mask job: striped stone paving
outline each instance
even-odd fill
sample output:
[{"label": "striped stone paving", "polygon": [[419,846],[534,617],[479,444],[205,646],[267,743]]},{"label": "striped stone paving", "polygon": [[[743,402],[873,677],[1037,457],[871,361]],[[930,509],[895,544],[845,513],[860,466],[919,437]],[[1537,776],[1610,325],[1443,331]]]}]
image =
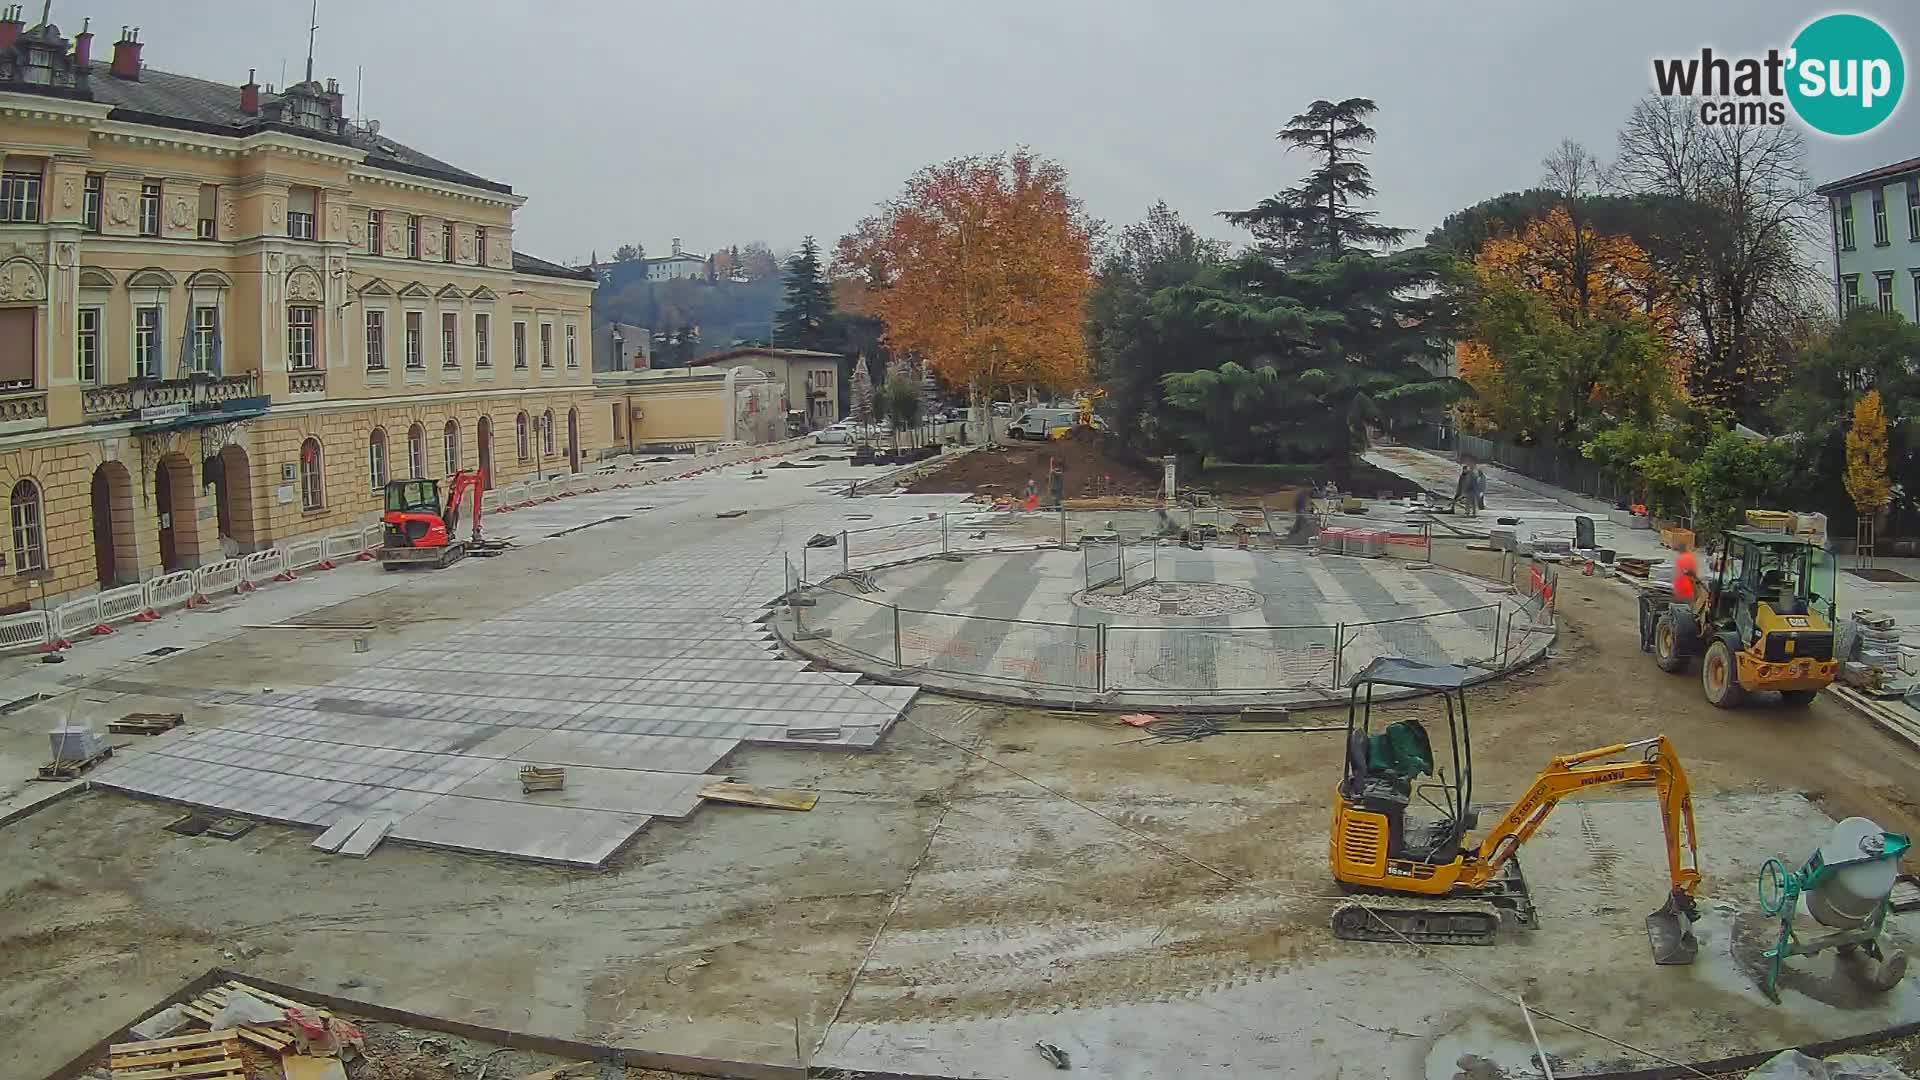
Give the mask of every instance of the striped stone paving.
[{"label": "striped stone paving", "polygon": [[[855,674],[816,670],[781,655],[760,619],[786,585],[786,556],[817,531],[838,532],[851,504],[825,496],[762,521],[713,524],[711,541],[660,556],[412,648],[318,686],[283,692],[213,694],[207,700],[245,718],[169,738],[96,774],[106,787],[322,829],[359,818],[391,824],[390,840],[589,867],[606,861],[654,818],[683,819],[699,806],[698,790],[731,751],[743,744],[848,750],[872,748],[917,693],[914,687],[867,685]],[[606,519],[672,505],[708,492],[700,480],[631,491],[609,491],[529,508],[494,527],[533,539],[575,527],[618,528]],[[517,773],[522,764],[566,767],[564,790],[522,794]],[[936,497],[862,502],[897,519],[953,503]]]}]

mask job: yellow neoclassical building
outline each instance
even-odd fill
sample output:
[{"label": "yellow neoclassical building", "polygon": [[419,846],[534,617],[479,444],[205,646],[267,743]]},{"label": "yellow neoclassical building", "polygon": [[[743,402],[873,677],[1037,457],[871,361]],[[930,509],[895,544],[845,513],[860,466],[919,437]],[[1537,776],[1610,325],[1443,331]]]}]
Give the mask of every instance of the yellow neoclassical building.
[{"label": "yellow neoclassical building", "polygon": [[141,43],[126,35],[98,58],[91,34],[23,24],[14,4],[0,12],[0,492],[7,496],[10,530],[0,582],[0,612],[41,605],[375,518],[386,479],[480,467],[497,483],[582,469],[613,442],[612,411],[593,406],[590,309],[594,277],[513,250],[513,213],[524,201],[508,187],[424,155],[344,116],[337,84],[311,79],[275,93],[157,71],[143,64]]}]

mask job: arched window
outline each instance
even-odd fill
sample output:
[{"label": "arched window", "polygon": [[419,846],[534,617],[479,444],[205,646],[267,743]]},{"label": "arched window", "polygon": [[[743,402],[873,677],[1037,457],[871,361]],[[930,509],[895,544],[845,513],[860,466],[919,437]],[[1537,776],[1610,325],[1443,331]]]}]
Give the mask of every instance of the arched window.
[{"label": "arched window", "polygon": [[425,478],[425,438],[423,425],[416,423],[410,426],[408,433],[408,464],[411,478],[418,479]]},{"label": "arched window", "polygon": [[373,491],[378,492],[383,491],[388,479],[388,461],[386,436],[383,428],[375,427],[370,433],[368,447],[368,462],[370,483]]},{"label": "arched window", "polygon": [[555,452],[554,419],[554,412],[550,409],[544,413],[542,420],[542,433],[543,455],[552,456]]},{"label": "arched window", "polygon": [[524,462],[530,458],[530,440],[528,426],[528,414],[523,411],[516,415],[516,436],[517,456],[519,461]]},{"label": "arched window", "polygon": [[23,572],[46,569],[41,491],[32,480],[22,479],[15,484],[11,493],[11,520],[15,572]]},{"label": "arched window", "polygon": [[303,511],[315,511],[323,509],[325,500],[323,452],[320,440],[309,436],[301,445],[299,469],[301,489],[301,502]]},{"label": "arched window", "polygon": [[443,453],[445,468],[445,475],[450,477],[460,470],[460,459],[459,428],[457,420],[450,419],[446,423],[443,434]]}]

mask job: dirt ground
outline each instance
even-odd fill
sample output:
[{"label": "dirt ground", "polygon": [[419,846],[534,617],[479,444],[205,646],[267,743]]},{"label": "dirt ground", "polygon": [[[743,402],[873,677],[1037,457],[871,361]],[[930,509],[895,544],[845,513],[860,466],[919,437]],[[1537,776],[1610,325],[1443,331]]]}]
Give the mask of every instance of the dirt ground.
[{"label": "dirt ground", "polygon": [[[1163,1000],[1264,978],[1328,949],[1325,894],[1326,793],[1340,760],[1337,734],[1231,734],[1189,744],[1151,745],[1104,716],[1079,717],[926,698],[871,756],[747,749],[726,766],[747,783],[818,789],[822,803],[806,815],[709,806],[682,823],[657,823],[605,871],[588,874],[388,845],[364,863],[314,854],[307,831],[264,825],[235,842],[164,832],[177,809],[96,792],[66,800],[0,830],[0,1029],[35,1035],[0,1064],[0,1079],[43,1075],[206,968],[219,963],[278,981],[516,1030],[694,1053],[774,1060],[782,1047],[811,1047],[834,1017],[852,1025]],[[1664,732],[1674,739],[1699,793],[1805,791],[1833,815],[1865,814],[1891,830],[1920,832],[1920,759],[1836,702],[1717,711],[1703,700],[1697,678],[1662,675],[1638,649],[1632,596],[1616,582],[1565,575],[1559,602],[1566,626],[1554,660],[1471,692],[1479,799],[1513,799],[1551,755]],[[197,686],[266,677],[295,682],[288,660],[255,641],[185,654],[149,669],[155,685]],[[387,617],[385,600],[336,608],[327,618]],[[865,958],[883,924],[889,947],[876,963]],[[242,964],[226,957],[240,942],[263,950]],[[1385,708],[1434,717],[1431,701]],[[1338,718],[1321,711],[1295,714],[1308,725]],[[862,965],[859,994],[839,1008]]]},{"label": "dirt ground", "polygon": [[[1085,429],[1076,429],[1067,437],[1042,443],[1011,440],[996,448],[983,448],[961,456],[945,467],[918,479],[903,490],[914,493],[1020,494],[1031,480],[1045,497],[1050,458],[1064,468],[1066,498],[1079,498],[1120,495],[1150,497],[1159,494],[1162,480],[1160,470],[1139,466],[1106,450],[1100,435]],[[1222,466],[1206,470],[1196,477],[1181,477],[1181,486],[1210,492],[1217,498],[1234,503],[1252,503],[1265,499],[1280,505],[1301,488],[1322,485],[1331,478],[1344,490],[1367,498],[1408,496],[1418,492],[1418,485],[1359,460],[1337,475],[1322,467]]]}]

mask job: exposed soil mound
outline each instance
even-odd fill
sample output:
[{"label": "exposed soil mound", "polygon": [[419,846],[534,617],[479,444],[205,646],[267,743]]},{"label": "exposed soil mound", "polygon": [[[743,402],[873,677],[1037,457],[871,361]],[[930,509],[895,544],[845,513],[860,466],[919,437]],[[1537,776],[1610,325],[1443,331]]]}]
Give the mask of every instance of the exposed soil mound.
[{"label": "exposed soil mound", "polygon": [[1069,499],[1105,495],[1153,496],[1159,493],[1160,475],[1106,454],[1101,435],[1086,429],[1074,429],[1068,436],[1044,442],[1012,442],[996,447],[985,447],[957,458],[953,463],[913,482],[905,490],[912,493],[979,493],[1019,495],[1031,480],[1042,495],[1046,495],[1050,460],[1059,462],[1065,474],[1064,493]]}]

